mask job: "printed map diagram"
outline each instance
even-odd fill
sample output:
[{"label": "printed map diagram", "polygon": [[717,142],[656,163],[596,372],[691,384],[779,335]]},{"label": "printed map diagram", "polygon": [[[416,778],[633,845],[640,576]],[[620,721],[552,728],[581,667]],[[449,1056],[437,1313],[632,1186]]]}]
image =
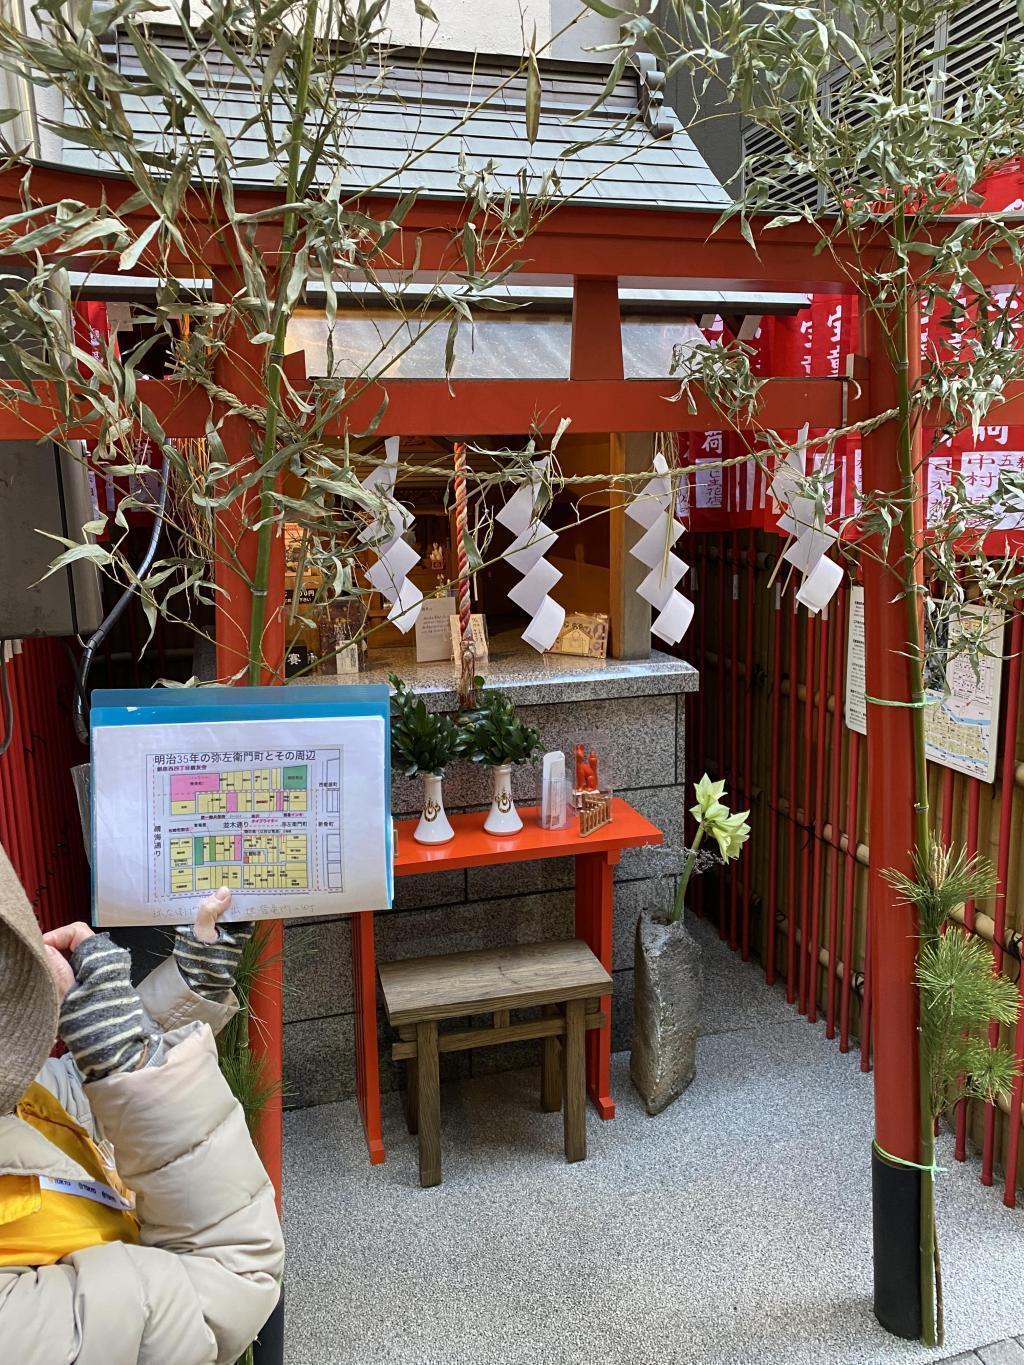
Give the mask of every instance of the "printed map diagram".
[{"label": "printed map diagram", "polygon": [[269,895],[344,891],[341,809],[341,749],[314,749],[168,753],[148,754],[148,786],[150,793],[151,900],[207,894],[223,885],[235,890]]},{"label": "printed map diagram", "polygon": [[[990,783],[995,776],[1001,670],[1002,613],[997,610],[965,606],[949,627],[947,639],[928,643],[936,657],[935,667],[926,671],[926,685],[932,705],[926,713],[926,732],[929,758]],[[975,636],[981,643],[980,648],[966,653],[959,637]]]},{"label": "printed map diagram", "polygon": [[[926,642],[925,688],[929,705],[925,709],[926,752],[929,760],[989,783],[994,781],[997,757],[999,707],[1001,690],[1003,614],[998,609],[968,604],[943,621],[940,631],[929,630]],[[857,586],[851,589],[849,623],[845,707],[847,727],[861,734],[867,734],[867,715],[863,589]]]}]

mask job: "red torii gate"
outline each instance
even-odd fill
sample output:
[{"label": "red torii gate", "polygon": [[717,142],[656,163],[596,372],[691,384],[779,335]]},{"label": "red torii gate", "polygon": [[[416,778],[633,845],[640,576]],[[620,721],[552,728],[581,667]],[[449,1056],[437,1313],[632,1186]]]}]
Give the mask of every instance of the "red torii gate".
[{"label": "red torii gate", "polygon": [[[574,280],[572,361],[569,380],[454,380],[391,380],[364,388],[343,411],[330,435],[366,429],[387,392],[388,404],[374,435],[448,435],[456,431],[484,436],[521,428],[551,433],[563,417],[580,433],[720,430],[723,418],[706,399],[666,406],[677,385],[664,380],[623,379],[617,289],[636,285],[737,290],[849,293],[850,283],[840,256],[812,252],[820,237],[806,222],[760,234],[756,250],[733,219],[714,233],[718,212],[564,205],[546,213],[528,240],[502,260],[519,262],[519,281]],[[909,871],[913,827],[911,710],[899,706],[872,708],[867,740],[870,809],[872,813],[870,903],[874,982],[875,1131],[879,1147],[911,1166],[885,1168],[875,1195],[876,1314],[887,1328],[910,1337],[919,1334],[917,1209],[919,1119],[914,910],[896,898],[880,872],[887,867]],[[842,379],[769,379],[759,397],[758,422],[767,427],[792,428],[796,416],[814,428],[834,427],[892,408],[896,377],[887,361],[878,322],[866,314],[855,386]],[[905,605],[894,598],[885,563],[867,556],[864,563],[868,694],[909,703],[910,686],[905,656]],[[465,205],[423,199],[413,206],[374,267],[436,276],[460,268],[459,233],[470,214]],[[170,437],[202,436],[212,415],[231,463],[252,460],[250,422],[216,407],[202,389],[145,379],[137,389]],[[138,268],[168,268],[187,278],[212,276],[217,295],[230,298],[235,267],[228,235],[211,199],[194,191],[186,199],[182,221],[194,251],[143,255]],[[247,584],[226,562],[217,566],[217,675],[232,676],[247,648],[252,595]],[[41,208],[68,199],[116,211],[132,192],[124,180],[41,166],[33,171],[30,193]],[[253,1030],[252,1045],[276,1076],[281,1072],[282,927],[278,922],[269,928],[269,961],[252,994],[261,1027]],[[8,385],[0,387],[0,440],[43,439],[65,419],[53,395],[40,385],[33,402]],[[217,383],[244,403],[259,403],[262,357],[237,321],[216,364]],[[263,682],[282,681],[284,645],[284,541],[277,537],[269,587]],[[864,483],[882,491],[899,487],[895,422],[876,429],[864,442]],[[219,536],[250,575],[255,565],[255,531],[244,529],[245,511],[238,498],[220,518]],[[278,1192],[281,1181],[281,1107],[279,1098],[265,1110],[257,1138]],[[984,284],[1020,284],[1020,271],[1006,253],[973,266]],[[281,198],[272,191],[238,190],[236,210],[271,213]],[[280,224],[270,215],[256,229],[255,245],[269,261],[280,253]],[[0,174],[0,211],[24,211],[17,169]],[[885,266],[886,243],[869,237],[857,243],[859,268]],[[998,407],[1000,423],[1024,422],[1024,386],[1016,386]],[[103,250],[65,256],[64,264],[97,268],[116,258]],[[374,196],[359,205],[366,214],[383,222],[393,201]],[[83,404],[82,418],[65,433],[87,439],[98,427]],[[131,211],[122,220],[138,234],[152,221],[146,211]],[[880,1258],[898,1274],[895,1294],[877,1272]],[[17,238],[2,243],[7,260],[17,259]],[[901,549],[894,535],[887,554],[894,565]]]}]

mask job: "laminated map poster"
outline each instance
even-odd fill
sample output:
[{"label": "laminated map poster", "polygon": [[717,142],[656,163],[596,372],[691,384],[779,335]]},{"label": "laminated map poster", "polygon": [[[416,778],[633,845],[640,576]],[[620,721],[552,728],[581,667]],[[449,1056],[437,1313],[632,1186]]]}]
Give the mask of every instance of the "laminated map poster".
[{"label": "laminated map poster", "polygon": [[125,723],[116,723],[117,710],[103,705],[93,715],[93,862],[96,924],[113,925],[184,922],[192,918],[199,903],[220,885],[233,891],[230,919],[336,915],[391,905],[391,863],[386,716],[381,714],[337,714],[318,706],[314,714],[266,716],[266,708],[227,708],[221,720],[215,709],[165,706],[125,709]]},{"label": "laminated map poster", "polygon": [[[928,760],[988,782],[994,781],[997,756],[1003,614],[997,609],[966,606],[944,623],[944,639],[929,639],[926,659],[925,684],[930,704],[925,711],[926,747]],[[866,735],[864,636],[864,592],[860,586],[851,590],[848,643],[845,710],[847,727]],[[957,636],[968,632],[981,636],[988,652],[977,658],[977,674],[970,658],[958,650]]]}]

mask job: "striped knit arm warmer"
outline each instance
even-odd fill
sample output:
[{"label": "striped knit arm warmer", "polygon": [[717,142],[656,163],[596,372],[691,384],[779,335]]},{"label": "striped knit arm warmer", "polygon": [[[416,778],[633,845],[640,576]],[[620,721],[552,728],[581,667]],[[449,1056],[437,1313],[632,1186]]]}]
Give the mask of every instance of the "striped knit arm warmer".
[{"label": "striped knit arm warmer", "polygon": [[114,945],[107,934],[97,934],[86,939],[73,951],[70,961],[77,982],[64,999],[60,1016],[60,1035],[86,1081],[98,1080],[116,1071],[132,1071],[146,1060],[149,1042],[143,1007],[130,979],[131,959],[127,951]]},{"label": "striped knit arm warmer", "polygon": [[233,989],[238,965],[245,945],[253,932],[254,926],[250,923],[233,923],[230,927],[217,925],[218,938],[213,944],[197,939],[190,926],[178,928],[174,939],[173,957],[186,983],[193,991],[207,999],[216,1000]]}]

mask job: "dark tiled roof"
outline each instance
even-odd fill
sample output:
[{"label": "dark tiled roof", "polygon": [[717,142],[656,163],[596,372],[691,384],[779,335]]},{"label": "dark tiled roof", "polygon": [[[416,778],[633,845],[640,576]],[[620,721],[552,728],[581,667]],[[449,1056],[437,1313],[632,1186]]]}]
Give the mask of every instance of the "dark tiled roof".
[{"label": "dark tiled roof", "polygon": [[[673,113],[662,106],[657,73],[628,68],[614,89],[592,113],[585,112],[600,99],[609,68],[589,62],[541,61],[542,100],[539,133],[532,145],[526,137],[526,82],[514,57],[475,57],[443,50],[422,55],[399,50],[375,66],[351,66],[338,78],[342,99],[351,94],[351,114],[335,132],[347,162],[342,189],[350,191],[377,186],[390,194],[414,190],[442,198],[463,198],[459,176],[492,167],[496,186],[516,188],[523,170],[533,188],[548,171],[557,173],[561,194],[579,202],[673,208],[706,207],[728,203],[728,197]],[[216,49],[209,54],[205,73],[195,70],[189,76],[231,143],[241,184],[271,184],[281,173],[282,159],[268,152],[264,127],[253,119],[253,96],[245,80]],[[126,97],[125,110],[140,135],[152,134],[154,149],[170,147],[165,113],[146,93],[147,79],[129,39],[114,35],[107,42],[108,55],[125,76],[139,81],[139,95]],[[154,28],[151,35],[167,55],[181,64],[187,52],[178,29]],[[66,162],[83,167],[111,169],[94,150],[66,143]],[[280,142],[285,141],[287,111],[283,105],[273,125]]]}]

